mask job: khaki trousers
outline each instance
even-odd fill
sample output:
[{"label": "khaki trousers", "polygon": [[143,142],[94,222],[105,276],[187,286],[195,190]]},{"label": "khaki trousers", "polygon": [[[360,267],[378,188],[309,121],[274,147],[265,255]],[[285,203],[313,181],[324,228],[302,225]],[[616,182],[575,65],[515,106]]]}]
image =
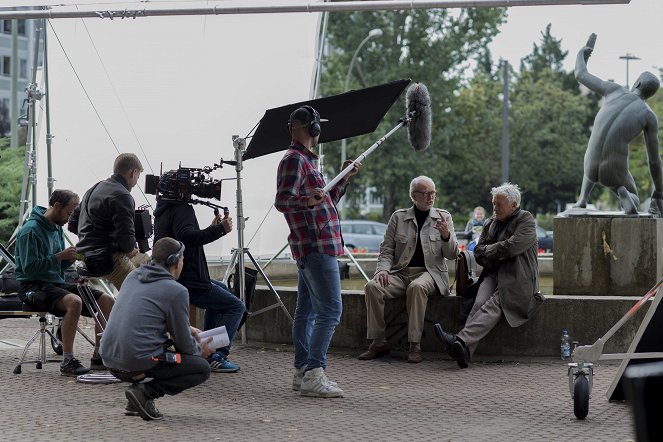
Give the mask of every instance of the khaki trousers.
[{"label": "khaki trousers", "polygon": [[150,258],[147,254],[139,253],[132,258],[128,258],[126,254],[119,252],[114,252],[112,257],[113,259],[113,272],[103,277],[105,279],[109,281],[119,291],[126,276],[137,267],[150,262]]},{"label": "khaki trousers", "polygon": [[496,276],[490,274],[482,282],[479,288],[475,302],[464,327],[457,335],[466,345],[470,351],[470,356],[473,355],[479,343],[500,321],[502,314],[502,307],[500,302]]},{"label": "khaki trousers", "polygon": [[384,312],[386,299],[393,299],[405,296],[408,319],[408,341],[412,343],[419,343],[422,335],[428,296],[437,293],[437,287],[432,277],[424,267],[409,267],[389,275],[389,282],[387,287],[383,287],[375,280],[369,281],[365,286],[365,299],[367,310],[367,338],[377,340],[385,339],[386,334]]}]

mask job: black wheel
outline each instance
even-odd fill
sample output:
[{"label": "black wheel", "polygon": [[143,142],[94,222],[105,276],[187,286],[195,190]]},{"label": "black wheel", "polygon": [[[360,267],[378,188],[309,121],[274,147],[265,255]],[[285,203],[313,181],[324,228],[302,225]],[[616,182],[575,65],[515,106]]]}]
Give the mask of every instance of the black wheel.
[{"label": "black wheel", "polygon": [[17,365],[13,371],[14,374],[20,374],[22,371],[21,365],[19,365],[21,364]]},{"label": "black wheel", "polygon": [[55,334],[57,338],[60,342],[56,341],[55,339],[51,338],[51,344],[52,348],[57,355],[61,355],[63,354],[63,350],[61,342],[62,341],[61,328],[58,326],[56,330]]},{"label": "black wheel", "polygon": [[584,420],[588,413],[589,405],[589,398],[590,394],[589,389],[589,382],[586,376],[583,374],[577,377],[574,382],[574,413],[577,419]]},{"label": "black wheel", "polygon": [[37,362],[36,365],[36,369],[42,369],[42,364],[41,362]]}]

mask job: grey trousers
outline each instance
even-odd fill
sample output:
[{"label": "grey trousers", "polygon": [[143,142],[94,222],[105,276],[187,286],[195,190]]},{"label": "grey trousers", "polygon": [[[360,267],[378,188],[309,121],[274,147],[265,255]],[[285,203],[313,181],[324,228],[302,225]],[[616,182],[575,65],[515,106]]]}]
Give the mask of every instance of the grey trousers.
[{"label": "grey trousers", "polygon": [[389,275],[389,282],[387,287],[383,287],[375,280],[369,281],[365,286],[365,299],[367,310],[367,338],[380,340],[386,337],[384,312],[386,299],[391,299],[406,296],[406,308],[408,316],[408,342],[419,343],[423,332],[425,315],[428,296],[437,293],[437,287],[432,277],[424,267],[410,267]]},{"label": "grey trousers", "polygon": [[470,351],[470,356],[473,355],[479,343],[498,323],[502,315],[502,307],[499,299],[496,276],[490,274],[482,282],[479,288],[475,302],[464,327],[457,335],[466,344]]}]

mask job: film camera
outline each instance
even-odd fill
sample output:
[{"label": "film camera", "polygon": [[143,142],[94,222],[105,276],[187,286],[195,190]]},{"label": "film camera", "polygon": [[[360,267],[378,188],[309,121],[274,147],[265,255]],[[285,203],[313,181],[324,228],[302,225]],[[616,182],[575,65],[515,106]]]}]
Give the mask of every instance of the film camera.
[{"label": "film camera", "polygon": [[221,188],[221,181],[212,178],[208,175],[214,170],[222,166],[216,164],[212,167],[196,168],[185,168],[180,166],[178,169],[165,172],[159,177],[154,175],[146,175],[146,180],[145,189],[146,193],[156,195],[165,199],[189,202],[195,202],[192,198],[193,195],[203,198],[212,198],[220,200]]}]

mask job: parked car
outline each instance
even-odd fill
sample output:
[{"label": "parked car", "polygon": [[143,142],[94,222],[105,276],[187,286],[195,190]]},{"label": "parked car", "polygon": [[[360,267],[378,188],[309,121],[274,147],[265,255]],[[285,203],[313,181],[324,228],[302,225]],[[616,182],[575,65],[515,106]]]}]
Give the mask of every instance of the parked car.
[{"label": "parked car", "polygon": [[553,237],[552,232],[548,232],[543,228],[537,225],[536,228],[536,232],[538,241],[538,245],[539,251],[542,251],[546,253],[553,253]]},{"label": "parked car", "polygon": [[352,253],[379,253],[380,245],[384,237],[386,231],[387,225],[379,222],[363,220],[341,220],[341,228],[345,244]]}]

